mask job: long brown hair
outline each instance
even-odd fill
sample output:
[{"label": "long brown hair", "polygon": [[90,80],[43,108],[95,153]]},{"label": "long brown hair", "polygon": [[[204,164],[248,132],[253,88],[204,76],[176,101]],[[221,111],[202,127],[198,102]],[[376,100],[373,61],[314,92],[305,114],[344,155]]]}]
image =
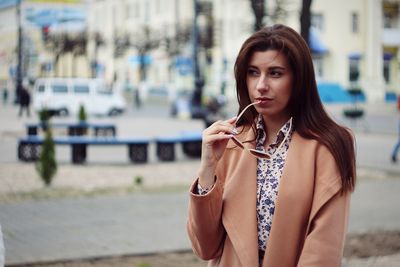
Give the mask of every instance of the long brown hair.
[{"label": "long brown hair", "polygon": [[[246,80],[249,61],[254,52],[262,52],[268,50],[277,50],[286,55],[294,76],[292,92],[288,105],[293,119],[293,126],[297,133],[304,138],[317,140],[326,146],[332,154],[338,167],[342,181],[342,192],[353,191],[355,186],[356,174],[355,151],[355,141],[350,130],[339,125],[332,120],[325,110],[318,94],[314,71],[311,55],[308,46],[302,37],[295,30],[283,25],[278,24],[273,26],[264,28],[255,33],[244,42],[235,63],[235,74],[237,94],[239,105],[239,114],[250,102]],[[255,119],[258,114],[253,106],[246,112],[238,123],[240,125],[250,125],[255,130]]]}]

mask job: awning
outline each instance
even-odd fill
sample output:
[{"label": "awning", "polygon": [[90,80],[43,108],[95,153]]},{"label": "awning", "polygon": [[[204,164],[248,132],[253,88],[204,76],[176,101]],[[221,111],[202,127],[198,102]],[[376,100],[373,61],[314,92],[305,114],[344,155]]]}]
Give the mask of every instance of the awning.
[{"label": "awning", "polygon": [[310,28],[309,35],[309,43],[311,51],[314,54],[324,54],[328,52],[329,51],[325,44],[321,41],[318,34],[316,30],[312,28]]},{"label": "awning", "polygon": [[383,60],[386,61],[390,61],[392,59],[393,55],[392,53],[388,52],[384,52],[383,55]]},{"label": "awning", "polygon": [[360,60],[362,56],[363,55],[359,52],[352,52],[348,54],[348,59],[351,60]]},{"label": "awning", "polygon": [[32,23],[39,27],[50,26],[56,24],[64,23],[69,22],[82,23],[86,23],[86,15],[84,10],[77,8],[70,8],[66,7],[64,8],[45,8],[33,10],[27,12],[26,19]]},{"label": "awning", "polygon": [[10,8],[8,7],[16,6],[17,4],[17,0],[1,0],[0,3],[0,11],[1,9]]},{"label": "awning", "polygon": [[[348,59],[351,60],[360,60],[362,56],[363,55],[359,52],[352,52],[348,54]],[[383,60],[388,61],[390,61],[392,59],[393,55],[392,53],[388,52],[384,52],[383,55]]]}]

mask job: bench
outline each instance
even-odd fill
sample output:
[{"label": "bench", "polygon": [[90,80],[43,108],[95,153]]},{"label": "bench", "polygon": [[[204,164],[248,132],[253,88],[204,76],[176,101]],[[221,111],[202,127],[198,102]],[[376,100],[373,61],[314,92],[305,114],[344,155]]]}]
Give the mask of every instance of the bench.
[{"label": "bench", "polygon": [[[147,150],[150,140],[145,138],[128,138],[106,137],[71,136],[65,137],[54,137],[53,140],[56,145],[70,145],[72,153],[71,160],[74,163],[84,163],[86,160],[86,151],[88,145],[126,145],[128,148],[128,155],[131,161],[132,162],[143,163],[147,162],[148,155]],[[44,138],[39,136],[32,135],[22,138],[20,138],[18,144],[18,159],[22,161],[35,161],[39,159],[41,146],[44,142]]]},{"label": "bench", "polygon": [[201,156],[201,152],[202,136],[200,132],[182,132],[180,135],[172,136],[156,137],[154,140],[156,144],[156,153],[159,160],[164,161],[175,161],[175,144],[181,143],[182,145],[183,152],[186,156],[196,158]]},{"label": "bench", "polygon": [[115,125],[111,124],[87,123],[52,123],[48,124],[42,123],[33,123],[29,124],[26,124],[27,134],[29,136],[33,136],[38,134],[38,129],[46,129],[46,127],[57,128],[64,128],[68,129],[68,136],[84,135],[86,129],[93,129],[95,136],[116,136],[116,129]]},{"label": "bench", "polygon": [[[87,145],[127,145],[128,149],[128,154],[131,162],[138,162],[142,163],[147,162],[148,154],[147,150],[150,142],[154,141],[156,145],[156,150],[157,158],[161,161],[175,161],[175,144],[180,143],[182,146],[183,152],[187,157],[197,158],[201,156],[202,137],[200,132],[184,132],[178,135],[163,137],[158,137],[153,139],[141,138],[129,138],[107,137],[79,136],[62,136],[52,137],[55,145],[71,145],[71,159],[72,163],[84,163],[86,160]],[[40,150],[44,140],[43,136],[33,135],[29,135],[26,137],[20,138],[18,142],[18,159],[22,161],[37,161],[39,158]]]}]

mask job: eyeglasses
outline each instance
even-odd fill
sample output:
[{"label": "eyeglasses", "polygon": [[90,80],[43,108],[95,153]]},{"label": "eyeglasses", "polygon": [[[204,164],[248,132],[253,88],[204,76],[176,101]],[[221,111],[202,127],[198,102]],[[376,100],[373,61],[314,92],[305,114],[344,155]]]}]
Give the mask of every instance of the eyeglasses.
[{"label": "eyeglasses", "polygon": [[[254,156],[258,158],[267,159],[269,159],[273,157],[280,149],[286,141],[289,135],[291,127],[292,127],[292,117],[289,122],[290,123],[289,128],[289,129],[286,133],[283,140],[281,141],[279,145],[274,152],[274,153],[271,154],[266,151],[254,149],[252,148],[247,148],[242,141],[239,140],[236,136],[232,136],[232,141],[239,147],[247,151]],[[235,129],[237,123],[242,115],[244,114],[247,109],[254,105],[256,105],[260,103],[260,101],[256,101],[258,102],[249,103],[251,104],[247,105],[237,117],[235,121]]]}]

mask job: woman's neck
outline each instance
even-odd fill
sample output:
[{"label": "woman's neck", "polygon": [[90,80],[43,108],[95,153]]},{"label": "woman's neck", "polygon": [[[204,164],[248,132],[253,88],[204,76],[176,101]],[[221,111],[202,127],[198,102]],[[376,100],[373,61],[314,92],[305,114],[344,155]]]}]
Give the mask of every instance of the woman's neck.
[{"label": "woman's neck", "polygon": [[265,141],[269,144],[270,144],[275,141],[277,135],[279,131],[286,122],[290,119],[290,115],[277,117],[275,116],[267,116],[263,115],[263,118],[265,130],[267,135],[267,140]]}]

